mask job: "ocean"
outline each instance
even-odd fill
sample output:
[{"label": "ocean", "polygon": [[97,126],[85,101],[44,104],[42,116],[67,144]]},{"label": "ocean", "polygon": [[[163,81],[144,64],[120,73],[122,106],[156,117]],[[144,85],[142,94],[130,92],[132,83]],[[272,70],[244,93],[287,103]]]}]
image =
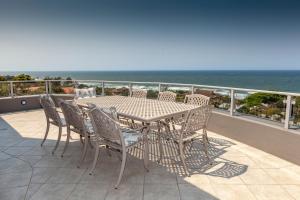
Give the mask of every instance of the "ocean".
[{"label": "ocean", "polygon": [[85,80],[104,80],[127,81],[164,82],[197,84],[206,85],[223,86],[244,88],[292,92],[300,92],[300,70],[286,71],[282,70],[280,71],[271,71],[266,71],[36,71],[0,72],[1,75],[13,75],[23,73],[28,74],[36,78],[43,78],[47,76],[54,77],[64,77],[62,78],[71,77],[72,79]]}]

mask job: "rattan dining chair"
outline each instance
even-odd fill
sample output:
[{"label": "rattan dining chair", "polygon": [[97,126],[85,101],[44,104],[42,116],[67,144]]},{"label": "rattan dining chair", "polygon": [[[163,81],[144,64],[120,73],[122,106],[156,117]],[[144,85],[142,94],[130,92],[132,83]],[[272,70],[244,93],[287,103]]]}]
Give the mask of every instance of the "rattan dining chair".
[{"label": "rattan dining chair", "polygon": [[[189,111],[184,117],[182,124],[180,126],[176,125],[172,129],[166,130],[165,134],[161,134],[167,136],[167,140],[172,139],[174,143],[178,145],[179,155],[183,165],[186,175],[189,176],[189,172],[186,165],[184,151],[188,143],[192,143],[196,140],[202,137],[202,141],[204,146],[204,151],[209,162],[210,162],[210,158],[208,152],[207,128],[207,126],[212,110],[211,106],[207,105],[207,106],[198,107]],[[159,143],[161,148],[162,141],[160,139]],[[200,132],[202,129],[202,133]]]},{"label": "rattan dining chair", "polygon": [[131,96],[131,97],[140,98],[147,98],[147,90],[138,89],[134,89],[133,91],[132,89]]},{"label": "rattan dining chair", "polygon": [[[209,105],[210,101],[210,97],[200,94],[192,94],[190,95],[186,95],[184,101],[184,103],[189,104],[191,104],[201,106],[205,106]],[[206,135],[206,141],[207,139],[209,146],[210,144],[207,134]]]},{"label": "rattan dining chair", "polygon": [[46,118],[47,125],[46,127],[46,131],[43,139],[41,143],[41,145],[42,147],[47,138],[49,131],[50,126],[51,124],[58,127],[59,129],[58,137],[55,145],[53,150],[52,151],[52,155],[55,152],[60,142],[61,137],[62,133],[62,128],[66,126],[66,124],[65,119],[60,116],[58,111],[53,101],[49,95],[41,95],[40,98],[40,103],[43,108]]},{"label": "rattan dining chair", "polygon": [[[95,150],[95,155],[91,170],[89,175],[92,175],[97,163],[98,158],[100,149],[100,145],[105,145],[112,149],[122,152],[122,161],[118,179],[115,188],[117,189],[121,181],[125,167],[127,155],[128,151],[133,148],[137,145],[143,142],[148,142],[146,136],[141,132],[128,128],[121,128],[121,124],[106,114],[98,107],[95,107],[88,111],[93,127],[95,131],[95,141],[96,145]],[[144,156],[150,152],[145,148],[144,152]],[[147,168],[146,163],[144,159],[144,163],[146,170]],[[144,145],[147,147],[149,145]]]},{"label": "rattan dining chair", "polygon": [[184,103],[189,104],[191,104],[201,106],[209,105],[210,97],[200,94],[193,94],[189,95],[186,95],[184,101]]},{"label": "rattan dining chair", "polygon": [[161,101],[175,102],[176,100],[176,93],[168,91],[164,91],[166,92],[159,92],[158,96],[158,100]]},{"label": "rattan dining chair", "polygon": [[[88,144],[92,146],[90,141],[93,134],[94,133],[92,125],[90,120],[86,118],[82,111],[76,104],[76,102],[72,101],[67,101],[61,100],[60,103],[61,108],[65,118],[67,130],[67,137],[65,145],[61,155],[62,158],[67,149],[69,144],[71,134],[71,130],[72,131],[79,134],[80,138],[80,140],[83,144],[83,150],[79,166],[82,164],[86,155]],[[84,138],[84,143],[83,141]]]}]

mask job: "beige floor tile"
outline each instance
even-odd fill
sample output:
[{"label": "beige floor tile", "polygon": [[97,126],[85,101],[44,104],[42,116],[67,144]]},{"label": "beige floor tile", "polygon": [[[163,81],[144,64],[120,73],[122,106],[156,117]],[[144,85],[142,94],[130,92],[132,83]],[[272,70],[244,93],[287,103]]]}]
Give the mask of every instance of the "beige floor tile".
[{"label": "beige floor tile", "polygon": [[0,162],[0,174],[13,173],[31,172],[32,170],[29,164],[29,163],[26,162],[17,158],[12,157],[12,158],[7,159]]},{"label": "beige floor tile", "polygon": [[28,200],[39,190],[42,185],[43,184],[35,184],[33,183],[29,185],[28,190],[26,194],[26,196],[25,200]]},{"label": "beige floor tile", "polygon": [[210,180],[211,184],[243,184],[242,180],[240,179],[241,178],[237,176],[229,178],[224,177],[212,176],[208,176],[209,180]]},{"label": "beige floor tile", "polygon": [[[82,168],[76,169],[81,153],[81,147],[76,134],[72,135],[73,139],[63,159],[60,156],[66,137],[64,128],[61,144],[53,157],[51,152],[56,141],[58,131],[57,127],[51,127],[48,139],[43,147],[39,146],[45,131],[45,117],[41,109],[36,111],[22,112],[6,115],[0,120],[0,124],[5,130],[0,129],[0,188],[0,199],[24,199],[24,191],[28,189],[26,199],[49,199],[53,200],[60,199],[105,199],[146,199],[216,199],[263,199],[274,199],[287,200],[300,198],[300,166],[288,162],[277,157],[247,145],[225,137],[212,132],[208,133],[212,146],[210,150],[211,155],[215,155],[213,165],[202,164],[206,157],[203,157],[200,144],[194,145],[194,149],[188,159],[192,174],[191,177],[182,176],[183,172],[182,165],[168,159],[161,163],[154,162],[157,157],[157,147],[153,143],[151,147],[154,155],[150,164],[150,173],[144,170],[141,151],[131,152],[132,156],[129,156],[124,175],[118,190],[113,187],[117,180],[121,162],[114,152],[111,158],[102,150],[93,176],[88,174],[93,158],[93,150],[90,150]],[[171,145],[165,148],[166,154],[172,155],[177,153],[175,148]],[[16,155],[19,158],[13,158],[2,151]],[[197,158],[196,162],[192,165],[193,158]],[[199,155],[195,154],[199,149]],[[31,182],[28,188],[30,178]]]},{"label": "beige floor tile", "polygon": [[27,189],[27,186],[22,186],[24,187],[20,187],[5,189],[0,189],[0,199],[3,200],[24,200]]},{"label": "beige floor tile", "polygon": [[42,156],[31,156],[21,155],[23,156],[18,156],[18,158],[28,163],[32,166],[36,164],[38,161],[42,159]]},{"label": "beige floor tile", "polygon": [[213,188],[216,193],[216,195],[219,199],[226,200],[241,200],[239,199],[248,200],[255,200],[255,197],[245,185],[213,185]]},{"label": "beige floor tile", "polygon": [[82,199],[89,200],[94,200],[105,199],[105,197],[107,194],[111,186],[109,184],[99,183],[90,183],[86,184],[80,184],[76,185],[76,186],[68,198],[68,200],[84,200]]},{"label": "beige floor tile", "polygon": [[179,193],[178,186],[175,184],[165,184],[161,185],[157,184],[145,184],[144,187],[144,200],[151,200],[156,199],[167,200],[171,199],[173,200],[180,199],[180,195]]},{"label": "beige floor tile", "polygon": [[17,156],[22,155],[27,152],[31,150],[34,147],[27,146],[23,147],[25,146],[12,146],[14,147],[10,147],[5,150],[5,152],[11,155]]},{"label": "beige floor tile", "polygon": [[63,183],[74,184],[79,182],[82,176],[85,172],[86,171],[85,169],[69,168],[60,168],[45,182],[50,184],[53,183]]},{"label": "beige floor tile", "polygon": [[260,168],[260,167],[257,163],[247,156],[241,156],[240,154],[238,155],[229,155],[225,154],[220,157],[223,158],[239,164],[241,164],[251,168]]},{"label": "beige floor tile", "polygon": [[278,184],[300,184],[300,174],[292,172],[293,171],[288,170],[283,168],[284,169],[264,169],[272,178]]},{"label": "beige floor tile", "polygon": [[151,171],[145,174],[145,184],[177,184],[176,174],[169,173],[169,172],[157,174],[158,173],[151,173]]},{"label": "beige floor tile", "polygon": [[217,198],[212,186],[213,185],[207,184],[197,184],[197,186],[192,184],[179,184],[180,195],[182,200],[196,200],[200,199],[211,200],[216,200],[219,198]]},{"label": "beige floor tile", "polygon": [[269,155],[265,156],[257,158],[253,157],[252,160],[258,164],[261,168],[280,168],[287,167],[292,165],[292,163],[291,163],[279,158],[272,155]]},{"label": "beige floor tile", "polygon": [[282,186],[294,199],[299,200],[300,200],[300,185],[284,185]]},{"label": "beige floor tile", "polygon": [[84,174],[82,176],[80,180],[80,183],[99,183],[103,182],[111,184],[112,183],[117,181],[114,180],[117,180],[118,176],[118,171],[116,167],[117,166],[111,165],[113,166],[107,165],[101,165],[95,169],[93,174],[92,175],[88,174],[91,172],[88,170],[86,170]]},{"label": "beige floor tile", "polygon": [[105,199],[108,200],[142,200],[143,196],[143,185],[139,184],[123,184],[121,183],[118,189],[114,189],[114,185],[111,185],[111,187]]},{"label": "beige floor tile", "polygon": [[248,185],[248,187],[255,197],[259,200],[291,200],[293,199],[281,186],[277,185]]},{"label": "beige floor tile", "polygon": [[276,183],[269,174],[267,174],[264,170],[260,169],[248,169],[247,172],[246,172],[239,177],[243,180],[243,182],[246,184],[276,184]]},{"label": "beige floor tile", "polygon": [[196,185],[209,184],[210,182],[210,180],[207,175],[201,174],[194,174],[189,177],[183,176],[177,176],[177,179],[178,183],[183,184],[190,184],[194,185],[198,186]]},{"label": "beige floor tile", "polygon": [[[34,167],[63,167],[67,165],[70,158],[71,157],[65,157],[61,158],[60,156],[44,156],[43,158],[34,165]],[[77,167],[75,166],[74,166],[75,168]]]},{"label": "beige floor tile", "polygon": [[0,175],[0,188],[6,188],[19,187],[28,185],[30,181],[31,173],[32,172],[23,172],[21,173],[12,173],[4,174]]},{"label": "beige floor tile", "polygon": [[0,151],[0,161],[5,160],[9,158],[11,158],[11,156],[6,153],[1,152],[1,148]]},{"label": "beige floor tile", "polygon": [[43,184],[35,194],[34,193],[30,199],[31,200],[59,200],[66,199],[70,194],[72,192],[76,185],[74,184]]},{"label": "beige floor tile", "polygon": [[43,167],[41,168],[33,168],[33,172],[31,180],[31,183],[40,184],[44,183],[51,177],[55,174],[57,173],[58,169],[56,168],[51,168]]}]

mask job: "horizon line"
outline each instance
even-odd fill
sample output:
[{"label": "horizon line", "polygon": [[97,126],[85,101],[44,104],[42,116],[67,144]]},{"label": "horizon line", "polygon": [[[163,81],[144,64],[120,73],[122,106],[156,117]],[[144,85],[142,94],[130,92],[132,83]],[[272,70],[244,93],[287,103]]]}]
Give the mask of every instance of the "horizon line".
[{"label": "horizon line", "polygon": [[165,71],[300,71],[300,69],[176,69],[154,70],[156,69],[150,70],[135,70],[131,69],[127,70],[121,69],[123,70],[0,70],[1,73],[6,72],[131,72],[129,71],[136,72],[140,72],[138,71],[144,72],[142,71],[146,72]]}]

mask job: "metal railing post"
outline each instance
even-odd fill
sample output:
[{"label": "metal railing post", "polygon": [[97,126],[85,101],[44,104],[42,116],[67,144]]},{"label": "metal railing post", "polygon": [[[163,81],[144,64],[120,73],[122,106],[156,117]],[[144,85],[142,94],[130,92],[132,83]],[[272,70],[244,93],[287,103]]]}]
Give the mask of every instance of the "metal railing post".
[{"label": "metal railing post", "polygon": [[14,95],[13,82],[12,81],[8,82],[10,83],[10,95],[13,99]]},{"label": "metal railing post", "polygon": [[105,94],[105,90],[104,92],[105,86],[104,81],[102,81],[102,90],[101,95],[104,96]]},{"label": "metal railing post", "polygon": [[52,81],[49,81],[48,84],[48,94],[51,94],[52,92]]},{"label": "metal railing post", "polygon": [[45,93],[48,94],[49,94],[48,81],[45,81]]},{"label": "metal railing post", "polygon": [[158,91],[161,92],[161,83],[159,83],[158,87]]},{"label": "metal railing post", "polygon": [[284,128],[287,129],[289,128],[289,124],[291,112],[291,107],[292,109],[291,103],[292,97],[291,95],[287,95],[286,103],[286,107],[285,116]]},{"label": "metal railing post", "polygon": [[131,98],[132,94],[132,83],[129,83],[129,95]]},{"label": "metal railing post", "polygon": [[230,91],[231,102],[230,103],[230,115],[233,116],[234,115],[235,105],[235,99],[234,94],[235,92],[232,88]]},{"label": "metal railing post", "polygon": [[191,89],[191,94],[194,94],[194,86],[192,86]]}]

